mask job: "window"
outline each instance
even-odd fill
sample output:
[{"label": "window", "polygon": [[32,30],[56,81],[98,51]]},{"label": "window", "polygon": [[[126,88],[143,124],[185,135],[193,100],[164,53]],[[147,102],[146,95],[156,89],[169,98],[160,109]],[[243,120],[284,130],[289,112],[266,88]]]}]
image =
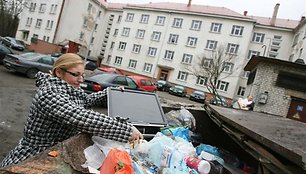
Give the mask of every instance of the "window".
[{"label": "window", "polygon": [[92,10],[92,6],[93,7],[91,3],[89,3],[88,6],[87,10],[90,14]]},{"label": "window", "polygon": [[150,73],[152,70],[153,64],[145,63],[144,66],[144,72],[146,72]]},{"label": "window", "polygon": [[145,32],[145,30],[139,29],[138,29],[136,34],[136,38],[144,38]]},{"label": "window", "polygon": [[160,41],[161,33],[162,32],[153,31],[152,38],[151,39],[155,41]]},{"label": "window", "polygon": [[114,36],[117,36],[118,34],[118,29],[115,29],[114,32]]},{"label": "window", "polygon": [[156,25],[164,25],[165,19],[165,17],[163,16],[157,16],[156,23]]},{"label": "window", "polygon": [[173,44],[177,44],[179,35],[174,34],[170,34],[170,36],[168,42],[168,43]]},{"label": "window", "polygon": [[205,86],[207,85],[208,79],[207,77],[199,76],[197,78],[196,84],[200,85]]},{"label": "window", "polygon": [[233,63],[225,62],[223,64],[223,72],[225,72],[229,73],[233,71],[234,64]]},{"label": "window", "polygon": [[111,42],[110,49],[113,49],[115,44],[115,42]]},{"label": "window", "polygon": [[156,55],[157,49],[158,48],[149,47],[148,51],[148,55],[154,57]]},{"label": "window", "polygon": [[227,53],[232,54],[237,54],[239,46],[240,45],[229,43],[227,47]]},{"label": "window", "polygon": [[28,17],[27,19],[26,26],[31,26],[32,22],[32,18]]},{"label": "window", "polygon": [[121,50],[125,50],[126,46],[127,43],[125,42],[120,42],[119,45],[119,49]]},{"label": "window", "polygon": [[36,8],[36,3],[32,3],[31,1],[29,11],[32,12],[34,12]]},{"label": "window", "polygon": [[201,28],[202,21],[194,20],[193,20],[191,25],[191,29],[194,30],[200,30]]},{"label": "window", "polygon": [[139,53],[141,49],[141,45],[135,44],[133,46],[133,52],[135,53]]},{"label": "window", "polygon": [[33,34],[33,38],[37,38],[38,40],[39,36],[38,34],[37,34]]},{"label": "window", "polygon": [[249,50],[247,59],[250,59],[253,55],[258,56],[260,55],[260,52],[259,51]]},{"label": "window", "polygon": [[300,33],[296,33],[298,34],[295,34],[293,41],[293,46],[296,45],[299,39]]},{"label": "window", "polygon": [[173,60],[174,55],[174,51],[166,50],[165,52],[164,59],[171,60]]},{"label": "window", "polygon": [[120,14],[118,17],[117,23],[120,23],[122,19],[122,16]]},{"label": "window", "polygon": [[101,9],[100,11],[99,9],[97,17],[100,17],[102,13]]},{"label": "window", "polygon": [[84,32],[80,32],[79,40],[83,40],[84,38]]},{"label": "window", "polygon": [[188,72],[180,71],[179,71],[177,79],[179,80],[186,81],[188,76]]},{"label": "window", "polygon": [[58,4],[57,6],[57,4],[53,4],[51,5],[50,14],[55,14],[57,9]]},{"label": "window", "polygon": [[43,36],[43,40],[47,42],[49,42],[50,37],[48,36]]},{"label": "window", "polygon": [[99,24],[95,24],[94,29],[94,31],[97,31],[98,25]]},{"label": "window", "polygon": [[40,28],[42,23],[42,19],[37,19],[36,24],[35,28],[36,26],[36,28]]},{"label": "window", "polygon": [[207,40],[206,49],[211,50],[216,50],[217,46],[217,43],[219,42],[212,40]]},{"label": "window", "polygon": [[113,56],[109,55],[107,57],[106,63],[110,63],[111,59],[111,57]]},{"label": "window", "polygon": [[134,17],[134,14],[132,13],[127,13],[126,20],[128,22],[132,22]]},{"label": "window", "polygon": [[244,27],[242,26],[233,25],[232,29],[231,34],[237,36],[242,36]]},{"label": "window", "polygon": [[250,71],[244,71],[243,76],[243,78],[248,78],[250,73]]},{"label": "window", "polygon": [[263,43],[264,38],[265,34],[261,33],[258,33],[254,32],[253,36],[252,41],[258,43]]},{"label": "window", "polygon": [[210,30],[211,32],[220,33],[221,31],[222,24],[220,23],[212,23],[211,26]]},{"label": "window", "polygon": [[213,64],[213,59],[204,58],[203,60],[202,58],[202,66],[205,68],[210,68]]},{"label": "window", "polygon": [[53,21],[49,20],[47,22],[46,29],[52,29],[53,25]]},{"label": "window", "polygon": [[130,28],[128,28],[124,27],[122,32],[122,36],[129,36],[130,30]]},{"label": "window", "polygon": [[123,64],[122,63],[122,59],[124,58],[117,56],[116,56],[114,64],[119,65]]},{"label": "window", "polygon": [[129,68],[135,69],[136,67],[137,61],[135,60],[130,59],[128,67]]},{"label": "window", "polygon": [[172,26],[176,28],[181,28],[182,27],[183,19],[181,18],[174,18],[173,25]]},{"label": "window", "polygon": [[187,46],[195,47],[197,42],[197,38],[193,37],[188,37],[187,44]]},{"label": "window", "polygon": [[94,43],[94,39],[96,38],[92,37],[90,41],[90,44],[93,44]]},{"label": "window", "polygon": [[221,90],[222,91],[227,91],[228,89],[229,83],[227,82],[218,80],[217,85],[217,89]]},{"label": "window", "polygon": [[194,55],[188,54],[184,54],[182,59],[182,63],[189,64],[191,64],[193,56]]},{"label": "window", "polygon": [[44,13],[46,9],[46,4],[41,4],[39,10],[40,13]]},{"label": "window", "polygon": [[237,94],[239,96],[244,96],[246,88],[239,86]]},{"label": "window", "polygon": [[84,18],[83,25],[83,27],[87,27],[87,22],[88,22],[87,18]]},{"label": "window", "polygon": [[140,23],[144,23],[147,24],[149,19],[149,15],[142,14],[141,17]]}]

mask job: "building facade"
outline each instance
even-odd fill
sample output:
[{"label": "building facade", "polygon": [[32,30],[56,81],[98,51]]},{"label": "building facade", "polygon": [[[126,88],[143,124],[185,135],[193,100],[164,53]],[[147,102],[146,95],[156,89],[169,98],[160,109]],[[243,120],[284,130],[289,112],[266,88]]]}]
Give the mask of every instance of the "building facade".
[{"label": "building facade", "polygon": [[[245,72],[243,68],[253,55],[260,55],[290,61],[294,61],[298,58],[306,59],[303,50],[305,46],[305,21],[277,19],[278,3],[275,7],[272,18],[268,18],[248,16],[247,12],[241,14],[223,7],[219,7],[172,3],[152,3],[139,5],[133,4],[126,4],[108,3],[104,1],[88,0],[53,0],[49,1],[39,0],[33,0],[28,3],[36,3],[37,8],[44,4],[46,9],[54,9],[56,3],[57,7],[55,14],[41,13],[35,11],[25,10],[22,17],[16,37],[29,41],[29,37],[34,37],[61,45],[69,40],[81,44],[80,53],[85,56],[103,56],[102,64],[120,69],[130,73],[139,74],[155,79],[165,79],[174,84],[185,86],[191,90],[195,89],[207,92],[205,77],[194,76],[188,69],[192,69],[199,64],[199,57],[208,56],[215,52],[219,48],[224,48],[227,54],[232,55],[233,59],[225,64],[224,72],[219,77],[217,86],[219,94],[229,99],[233,99],[247,95],[246,90],[246,83],[249,72]],[[52,30],[47,32],[45,28],[36,28],[37,22],[42,26],[49,26],[48,21],[53,20]],[[36,25],[27,26],[28,18],[32,18]],[[25,37],[24,31],[28,31],[28,38]],[[49,40],[44,37],[49,32]]]}]

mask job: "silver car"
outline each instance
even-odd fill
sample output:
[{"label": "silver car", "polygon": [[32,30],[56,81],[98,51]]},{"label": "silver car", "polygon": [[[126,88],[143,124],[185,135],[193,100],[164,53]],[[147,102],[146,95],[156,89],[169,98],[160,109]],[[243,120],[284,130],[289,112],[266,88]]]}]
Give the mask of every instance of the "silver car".
[{"label": "silver car", "polygon": [[12,37],[4,37],[1,42],[8,47],[12,48],[13,49],[21,51],[25,50],[25,43],[22,41],[16,39]]},{"label": "silver car", "polygon": [[6,68],[13,71],[18,72],[25,74],[26,74],[27,77],[31,78],[35,78],[36,73],[39,71],[45,72],[49,72],[51,70],[56,58],[49,55],[34,53],[30,52],[32,53],[26,53],[18,55],[14,54],[10,54],[6,56],[3,60],[3,63]]}]

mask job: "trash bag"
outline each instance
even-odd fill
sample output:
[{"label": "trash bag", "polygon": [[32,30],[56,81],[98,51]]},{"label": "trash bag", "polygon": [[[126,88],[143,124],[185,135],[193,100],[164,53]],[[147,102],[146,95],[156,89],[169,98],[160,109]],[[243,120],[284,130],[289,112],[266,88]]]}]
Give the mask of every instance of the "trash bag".
[{"label": "trash bag", "polygon": [[123,150],[119,150],[119,149],[114,148],[110,150],[100,169],[100,174],[133,174],[134,172],[131,158],[127,151]]},{"label": "trash bag", "polygon": [[169,126],[174,127],[187,127],[192,131],[194,131],[196,128],[196,121],[194,117],[188,110],[183,107],[181,107],[181,109],[177,111],[175,111],[173,110],[165,114],[165,116],[169,125]]}]

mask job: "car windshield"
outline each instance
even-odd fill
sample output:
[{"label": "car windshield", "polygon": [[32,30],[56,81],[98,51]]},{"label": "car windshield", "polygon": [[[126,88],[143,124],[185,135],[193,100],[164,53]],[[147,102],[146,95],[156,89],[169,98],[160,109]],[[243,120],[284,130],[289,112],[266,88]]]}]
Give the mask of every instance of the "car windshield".
[{"label": "car windshield", "polygon": [[162,84],[166,84],[166,81],[159,80],[158,82],[157,80],[157,83]]},{"label": "car windshield", "polygon": [[184,87],[180,86],[175,86],[176,89],[180,90],[184,90]]},{"label": "car windshield", "polygon": [[16,43],[21,45],[25,45],[24,44],[22,41],[17,40],[15,40]]},{"label": "car windshield", "polygon": [[194,91],[194,95],[195,94],[199,95],[204,96],[204,93],[200,91]]},{"label": "car windshield", "polygon": [[31,52],[29,53],[20,54],[19,56],[25,58],[31,58],[36,57],[40,55],[42,55],[37,53]]}]

